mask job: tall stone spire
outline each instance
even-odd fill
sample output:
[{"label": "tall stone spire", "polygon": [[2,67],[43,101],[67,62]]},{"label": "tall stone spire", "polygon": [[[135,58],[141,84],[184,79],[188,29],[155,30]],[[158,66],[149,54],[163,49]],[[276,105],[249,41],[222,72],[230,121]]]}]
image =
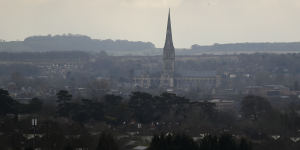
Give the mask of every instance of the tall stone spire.
[{"label": "tall stone spire", "polygon": [[172,89],[174,88],[174,79],[175,61],[175,49],[173,43],[172,37],[171,20],[170,14],[170,10],[169,8],[168,20],[166,38],[165,43],[163,51],[163,64],[164,62],[163,68],[163,72],[161,76],[160,86],[163,88]]},{"label": "tall stone spire", "polygon": [[167,48],[173,48],[174,49],[172,37],[172,32],[171,21],[170,10],[169,8],[168,21],[167,28],[166,39],[164,49]]}]

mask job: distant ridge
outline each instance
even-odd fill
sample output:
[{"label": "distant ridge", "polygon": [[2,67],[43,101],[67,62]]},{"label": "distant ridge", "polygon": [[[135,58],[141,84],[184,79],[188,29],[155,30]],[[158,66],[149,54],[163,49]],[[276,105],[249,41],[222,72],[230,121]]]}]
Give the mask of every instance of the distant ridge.
[{"label": "distant ridge", "polygon": [[259,52],[278,51],[300,51],[300,42],[285,42],[287,43],[282,42],[274,43],[267,42],[265,43],[242,43],[222,44],[217,44],[206,46],[201,46],[196,44],[191,46],[191,50],[196,51],[251,51],[255,52],[255,51]]},{"label": "distant ridge", "polygon": [[155,45],[150,42],[133,41],[121,40],[109,40],[111,39],[103,40],[91,39],[90,37],[82,35],[66,34],[68,35],[60,35],[50,36],[52,35],[44,36],[32,36],[27,38],[23,41],[12,41],[10,42],[0,41],[0,51],[11,52],[35,52],[58,51],[84,51],[88,52],[113,51],[129,51],[144,50],[155,49]]},{"label": "distant ridge", "polygon": [[[65,35],[59,35],[35,36],[31,36],[27,38],[23,41],[8,41],[0,40],[0,52],[61,52],[72,51],[95,52],[100,52],[104,51],[111,55],[120,55],[118,56],[127,55],[137,55],[141,56],[162,55],[162,48],[156,48],[154,44],[150,42],[135,41],[121,40],[113,40],[109,39],[105,40],[93,39],[89,37],[84,35],[67,34]],[[217,43],[213,45],[200,45],[196,44],[191,46],[191,48],[187,49],[183,49],[177,48],[176,51],[177,55],[190,55],[213,54],[219,54],[250,53],[300,53],[300,42],[278,42],[276,43],[267,42],[263,43],[241,43],[219,44]]]}]

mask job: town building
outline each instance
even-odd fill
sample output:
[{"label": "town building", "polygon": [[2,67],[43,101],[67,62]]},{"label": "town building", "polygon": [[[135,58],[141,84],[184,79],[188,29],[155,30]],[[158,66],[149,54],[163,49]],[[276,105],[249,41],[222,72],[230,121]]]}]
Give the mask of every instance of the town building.
[{"label": "town building", "polygon": [[207,74],[200,72],[196,72],[190,71],[193,73],[181,72],[175,74],[175,50],[173,42],[171,22],[171,15],[169,9],[167,28],[165,43],[163,50],[163,65],[161,75],[160,77],[156,77],[146,74],[134,77],[133,79],[134,87],[141,88],[158,88],[162,89],[166,91],[183,90],[188,90],[192,88],[199,88],[214,89],[220,85],[220,77],[215,73],[211,74]]}]

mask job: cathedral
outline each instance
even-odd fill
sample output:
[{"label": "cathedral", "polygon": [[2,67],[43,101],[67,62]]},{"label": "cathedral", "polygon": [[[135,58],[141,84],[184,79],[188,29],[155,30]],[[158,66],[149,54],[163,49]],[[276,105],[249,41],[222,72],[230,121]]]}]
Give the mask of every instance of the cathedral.
[{"label": "cathedral", "polygon": [[204,87],[207,89],[213,89],[219,86],[220,82],[220,77],[214,74],[205,74],[207,75],[196,73],[187,73],[189,74],[182,73],[179,75],[175,76],[175,49],[173,43],[172,34],[171,19],[170,8],[169,10],[167,27],[165,43],[163,50],[163,58],[162,56],[163,61],[162,72],[160,78],[158,77],[152,77],[148,75],[144,75],[139,77],[136,77],[132,80],[134,80],[134,87],[145,88],[157,88],[162,89],[168,91],[172,91],[176,90],[183,89],[187,90],[193,88]]},{"label": "cathedral", "polygon": [[163,70],[160,81],[160,87],[168,89],[173,89],[174,87],[174,80],[175,62],[175,49],[173,44],[172,33],[171,25],[170,10],[169,11],[168,20],[166,37],[165,44],[163,50]]}]

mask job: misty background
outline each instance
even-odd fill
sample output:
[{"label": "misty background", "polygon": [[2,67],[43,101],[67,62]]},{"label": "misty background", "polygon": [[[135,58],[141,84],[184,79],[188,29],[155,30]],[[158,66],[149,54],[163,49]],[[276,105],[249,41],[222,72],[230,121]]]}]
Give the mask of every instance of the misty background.
[{"label": "misty background", "polygon": [[1,20],[0,29],[0,39],[8,41],[23,40],[27,37],[33,35],[40,35],[72,33],[86,35],[94,39],[105,39],[139,41],[153,42],[157,48],[163,46],[167,14],[167,8],[171,7],[173,30],[175,47],[180,48],[189,48],[192,44],[209,45],[215,43],[257,42],[297,42],[300,38],[300,20],[298,16],[300,9],[300,2],[296,0],[189,0],[85,0],[0,0],[0,16]]}]

